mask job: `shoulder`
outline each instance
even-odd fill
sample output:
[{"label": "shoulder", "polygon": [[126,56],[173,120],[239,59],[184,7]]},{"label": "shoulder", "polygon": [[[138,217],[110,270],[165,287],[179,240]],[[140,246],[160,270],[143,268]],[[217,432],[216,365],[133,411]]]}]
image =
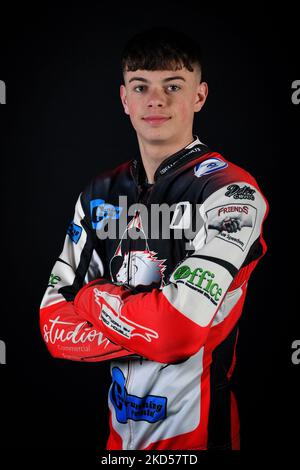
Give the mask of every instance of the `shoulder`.
[{"label": "shoulder", "polygon": [[112,169],[104,171],[98,174],[90,180],[84,189],[82,193],[83,198],[89,199],[99,197],[103,197],[107,196],[110,192],[112,187],[125,181],[130,177],[130,170],[132,159],[125,162]]},{"label": "shoulder", "polygon": [[256,191],[262,193],[257,181],[253,175],[244,168],[232,162],[218,152],[210,151],[207,154],[194,163],[193,170],[194,178],[199,180],[200,185],[203,189],[203,200],[207,199],[210,195],[219,189],[232,185],[229,191],[237,197],[242,195],[242,188],[244,196],[246,199],[246,192],[251,200],[251,191],[248,192],[244,186],[250,187]]},{"label": "shoulder", "polygon": [[115,207],[115,203],[114,199],[118,197],[122,192],[131,179],[130,178],[130,172],[132,160],[129,160],[110,170],[104,171],[100,173],[90,180],[82,192],[80,198],[83,209],[86,214],[92,213],[94,208],[96,209],[100,207],[104,210],[109,210],[113,207]]},{"label": "shoulder", "polygon": [[195,176],[200,173],[200,178],[205,178],[202,193],[202,202],[206,208],[217,207],[228,207],[234,205],[239,209],[239,206],[251,205],[251,207],[256,207],[261,214],[265,215],[268,211],[268,203],[254,176],[250,172],[230,161],[217,152],[210,152],[203,161],[198,163],[194,169]]}]

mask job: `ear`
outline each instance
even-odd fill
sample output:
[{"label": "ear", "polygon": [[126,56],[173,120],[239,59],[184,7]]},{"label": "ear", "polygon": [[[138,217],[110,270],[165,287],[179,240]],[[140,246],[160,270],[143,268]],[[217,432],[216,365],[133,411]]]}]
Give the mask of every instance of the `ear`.
[{"label": "ear", "polygon": [[125,85],[122,84],[120,87],[120,96],[123,107],[126,114],[129,115],[129,110],[127,102],[127,98],[126,89]]},{"label": "ear", "polygon": [[194,112],[199,112],[203,106],[206,100],[208,93],[208,86],[206,82],[202,82],[198,85],[197,89],[196,98],[194,105]]}]

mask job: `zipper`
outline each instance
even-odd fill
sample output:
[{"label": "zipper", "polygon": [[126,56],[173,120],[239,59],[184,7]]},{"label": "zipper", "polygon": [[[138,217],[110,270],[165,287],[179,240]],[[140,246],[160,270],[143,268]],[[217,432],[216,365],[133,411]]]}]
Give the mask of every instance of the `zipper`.
[{"label": "zipper", "polygon": [[[130,450],[133,444],[134,433],[133,430],[133,424],[131,419],[128,419],[128,425],[129,433],[129,437],[127,446],[128,450]],[[131,377],[133,374],[133,368],[132,361],[129,360],[128,363],[128,370],[126,384],[126,389],[128,394],[130,393],[129,386],[130,388]]]},{"label": "zipper", "polygon": [[149,199],[153,188],[153,184],[152,186],[148,187],[145,193],[144,192],[144,197],[142,198],[142,202],[146,204],[148,204]]},{"label": "zipper", "polygon": [[[144,191],[142,187],[139,187],[139,191],[137,199],[137,203],[143,203],[147,204],[151,193],[152,187],[152,186],[145,190]],[[131,248],[132,244],[131,242],[131,238],[129,237],[128,257],[127,276],[127,285],[131,285],[129,284],[130,274],[132,273],[131,262]],[[140,210],[136,210],[134,214],[133,220],[134,220],[136,216],[140,214]]]},{"label": "zipper", "polygon": [[[130,387],[134,371],[134,365],[130,359],[127,362],[127,367],[128,369],[126,383],[126,388],[128,395],[130,392]],[[152,186],[145,191],[140,187],[138,196],[137,203],[143,203],[147,204],[151,193]],[[133,445],[134,439],[134,432],[133,428],[134,424],[131,419],[128,419],[129,438],[127,447],[128,447],[129,451]],[[131,268],[131,240],[129,236],[128,258],[127,275],[127,285],[131,285],[129,283]],[[140,366],[143,362],[143,357],[140,357]],[[139,212],[138,210],[137,210],[134,215],[134,219]]]}]

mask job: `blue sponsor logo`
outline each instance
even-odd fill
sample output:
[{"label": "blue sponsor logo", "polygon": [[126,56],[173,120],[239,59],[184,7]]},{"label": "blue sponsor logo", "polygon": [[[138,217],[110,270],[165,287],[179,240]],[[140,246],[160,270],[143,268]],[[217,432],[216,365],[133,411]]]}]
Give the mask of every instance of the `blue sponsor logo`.
[{"label": "blue sponsor logo", "polygon": [[130,419],[136,421],[146,421],[150,423],[154,423],[158,421],[166,418],[167,398],[152,395],[148,395],[143,398],[128,394],[125,385],[125,378],[122,372],[119,368],[115,367],[112,370],[112,376],[113,382],[110,391],[110,399],[115,409],[117,421],[125,424]]},{"label": "blue sponsor logo", "polygon": [[105,220],[110,219],[119,219],[122,209],[122,207],[112,205],[107,203],[102,199],[95,199],[90,201],[90,208],[92,224],[93,228],[98,230],[102,229]]},{"label": "blue sponsor logo", "polygon": [[197,164],[194,168],[194,172],[195,176],[200,177],[222,169],[227,167],[228,165],[226,162],[218,158],[211,158],[209,159],[208,159],[203,162]]},{"label": "blue sponsor logo", "polygon": [[75,221],[72,221],[69,226],[67,230],[67,233],[70,237],[72,241],[76,244],[77,244],[81,236],[82,231],[82,227],[81,227],[73,222]]}]

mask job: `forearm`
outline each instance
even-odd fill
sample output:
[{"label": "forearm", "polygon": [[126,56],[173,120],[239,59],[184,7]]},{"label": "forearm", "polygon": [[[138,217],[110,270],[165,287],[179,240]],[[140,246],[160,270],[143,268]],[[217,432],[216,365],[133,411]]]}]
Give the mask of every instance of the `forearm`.
[{"label": "forearm", "polygon": [[115,358],[130,355],[131,353],[120,346],[112,343],[102,332],[94,326],[89,324],[86,320],[75,313],[73,302],[67,302],[63,301],[48,307],[41,308],[40,313],[40,322],[41,332],[47,348],[52,356],[56,358],[66,359],[75,361],[94,362],[106,361]]},{"label": "forearm", "polygon": [[149,293],[143,293],[132,295],[126,288],[101,280],[96,280],[85,286],[77,295],[74,303],[77,312],[112,341],[135,353],[157,362],[170,363],[186,359],[198,351],[205,341],[209,330],[209,325],[201,327],[173,307],[161,290],[155,288]]}]

